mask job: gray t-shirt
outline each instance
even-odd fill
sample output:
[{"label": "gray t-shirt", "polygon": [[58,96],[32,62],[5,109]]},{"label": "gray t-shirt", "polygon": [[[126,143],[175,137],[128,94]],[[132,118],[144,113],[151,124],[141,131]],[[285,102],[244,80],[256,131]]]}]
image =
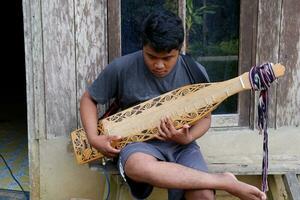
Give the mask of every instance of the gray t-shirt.
[{"label": "gray t-shirt", "polygon": [[[88,92],[97,103],[104,104],[116,97],[119,101],[121,108],[124,109],[158,96],[167,92],[192,83],[184,65],[185,65],[183,59],[180,55],[176,64],[169,74],[162,78],[157,77],[153,75],[145,64],[142,51],[141,50],[136,52],[126,55],[116,59],[107,66],[100,74],[90,87],[88,87]],[[209,82],[208,76],[204,67],[197,63],[198,66]]]}]

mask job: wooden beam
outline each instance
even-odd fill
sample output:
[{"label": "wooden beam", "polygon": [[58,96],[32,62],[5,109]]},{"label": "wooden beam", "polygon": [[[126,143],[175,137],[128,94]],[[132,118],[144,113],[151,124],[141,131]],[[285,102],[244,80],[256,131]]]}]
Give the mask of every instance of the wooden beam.
[{"label": "wooden beam", "polygon": [[287,193],[289,198],[287,199],[292,200],[300,200],[300,183],[297,178],[297,175],[294,173],[291,172],[289,173],[284,174],[283,178],[285,185]]},{"label": "wooden beam", "polygon": [[121,46],[121,1],[119,0],[115,0],[113,1],[107,1],[107,26],[108,32],[107,36],[108,42],[108,60],[110,63],[113,59],[122,55]]},{"label": "wooden beam", "polygon": [[187,34],[186,36],[186,0],[178,0],[178,14],[179,16],[182,20],[184,29],[184,33],[185,37],[181,51],[185,54],[186,50],[186,45],[188,38],[186,38]]},{"label": "wooden beam", "polygon": [[26,73],[27,114],[28,147],[29,163],[30,194],[30,200],[36,200],[40,199],[40,184],[39,161],[39,139],[45,138],[45,115],[44,80],[43,46],[42,27],[41,4],[41,0],[23,0],[23,16],[25,51]]},{"label": "wooden beam", "polygon": [[[240,22],[239,45],[239,74],[249,71],[251,67],[255,65],[256,45],[257,20],[258,4],[258,0],[252,1],[240,1]],[[249,91],[245,92],[239,94],[238,107],[240,115],[239,122],[239,126],[254,127],[255,121],[254,123],[253,114],[254,108],[251,104],[253,101]]]}]

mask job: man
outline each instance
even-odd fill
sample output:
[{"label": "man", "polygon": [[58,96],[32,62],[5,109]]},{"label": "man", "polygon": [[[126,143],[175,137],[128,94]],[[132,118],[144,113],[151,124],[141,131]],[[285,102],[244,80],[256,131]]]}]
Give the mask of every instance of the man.
[{"label": "man", "polygon": [[[118,157],[118,166],[121,174],[130,187],[133,196],[139,199],[143,199],[149,196],[154,186],[168,188],[169,199],[173,200],[188,199],[214,199],[214,189],[222,189],[242,199],[260,200],[266,198],[265,194],[255,187],[238,181],[231,173],[215,174],[209,174],[199,147],[195,141],[208,131],[211,121],[211,114],[200,120],[194,126],[185,125],[179,130],[175,129],[171,120],[168,116],[163,118],[159,127],[159,134],[155,140],[144,142],[131,143],[120,151],[111,146],[111,141],[121,139],[117,136],[97,135],[97,103],[104,104],[113,98],[118,99],[122,109],[126,108],[155,97],[174,89],[192,83],[180,52],[184,36],[182,22],[179,17],[168,11],[162,10],[151,14],[145,19],[142,30],[143,49],[128,55],[116,59],[106,67],[94,82],[83,95],[80,104],[81,118],[90,143],[107,157]],[[199,68],[208,82],[208,77],[204,68],[197,62]]]}]

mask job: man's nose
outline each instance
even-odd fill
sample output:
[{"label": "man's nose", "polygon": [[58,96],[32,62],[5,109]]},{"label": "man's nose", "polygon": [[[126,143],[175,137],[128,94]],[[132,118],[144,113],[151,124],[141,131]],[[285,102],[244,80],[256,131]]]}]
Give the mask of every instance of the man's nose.
[{"label": "man's nose", "polygon": [[158,61],[153,65],[157,68],[164,68],[164,63],[162,61]]}]

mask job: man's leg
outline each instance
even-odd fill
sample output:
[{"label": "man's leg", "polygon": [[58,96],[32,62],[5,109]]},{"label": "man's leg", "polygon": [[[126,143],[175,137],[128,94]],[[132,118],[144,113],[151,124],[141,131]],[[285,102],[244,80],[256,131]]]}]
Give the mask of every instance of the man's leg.
[{"label": "man's leg", "polygon": [[215,199],[215,195],[213,191],[214,190],[203,189],[201,190],[189,190],[185,191],[185,195],[184,196],[186,200],[213,200]]},{"label": "man's leg", "polygon": [[[167,151],[169,156],[168,155],[168,160],[193,169],[204,172],[208,172],[208,170],[207,165],[204,159],[200,150],[200,147],[194,142],[187,145],[176,145],[177,148],[172,148]],[[170,200],[177,200],[179,199],[182,200],[184,196],[186,198],[183,199],[188,200],[213,200],[215,199],[214,190],[208,189],[185,190],[175,189],[168,189],[169,199]],[[171,154],[172,156],[169,155]]]},{"label": "man's leg", "polygon": [[142,153],[135,153],[130,155],[125,165],[125,172],[127,176],[136,181],[141,182],[145,182],[158,187],[167,188],[178,188],[186,190],[213,189],[217,189],[224,190],[244,200],[258,200],[266,198],[265,194],[255,187],[241,182],[236,179],[233,175],[229,173],[217,174],[211,174],[199,171],[174,163],[170,163],[162,161],[157,161],[157,159],[152,156]]}]

